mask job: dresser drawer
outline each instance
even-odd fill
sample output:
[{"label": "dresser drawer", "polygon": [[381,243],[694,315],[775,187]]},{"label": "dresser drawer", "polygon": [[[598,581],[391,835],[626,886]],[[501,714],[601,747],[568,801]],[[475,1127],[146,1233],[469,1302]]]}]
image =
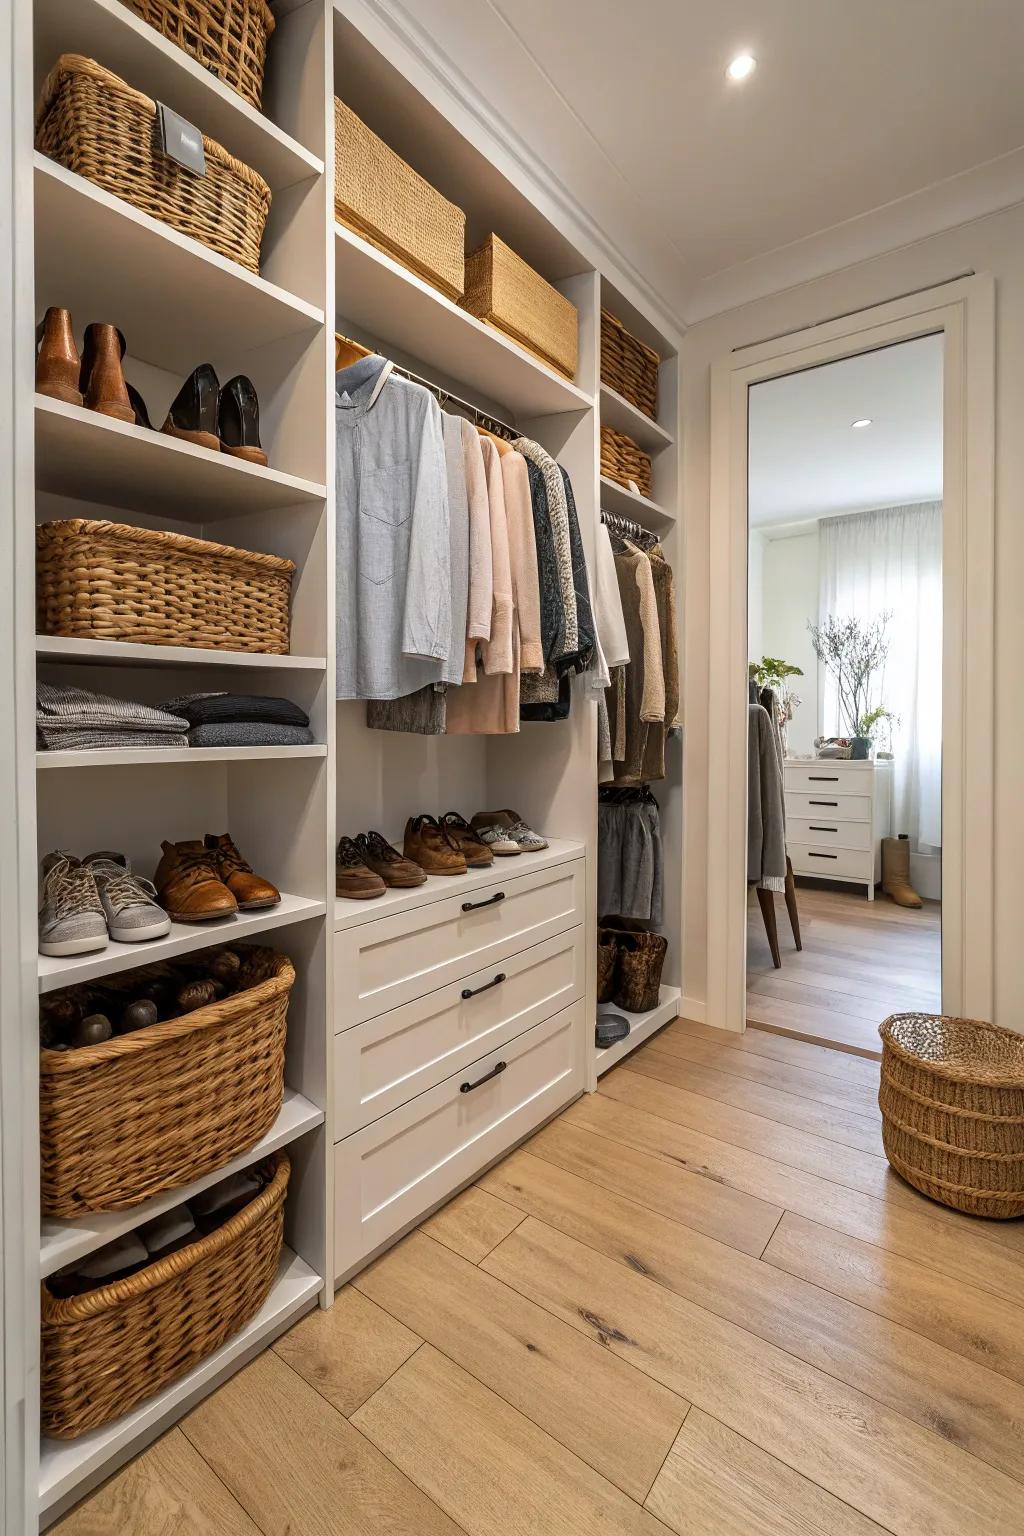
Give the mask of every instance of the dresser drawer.
[{"label": "dresser drawer", "polygon": [[580,1093],[583,1087],[581,1038],[586,1004],[581,1000],[337,1144],[335,1148],[335,1273],[339,1279],[348,1275],[365,1259]]},{"label": "dresser drawer", "polygon": [[509,878],[496,874],[493,881],[458,893],[458,877],[452,877],[453,896],[338,932],[335,937],[335,1031],[343,1030],[476,972],[583,921],[585,900],[584,860],[574,861]]},{"label": "dresser drawer", "polygon": [[869,794],[860,795],[843,793],[839,790],[830,792],[829,787],[825,786],[814,792],[799,792],[786,790],[785,799],[787,818],[832,822],[841,821],[858,821],[871,822],[871,798]]},{"label": "dresser drawer", "polygon": [[872,851],[859,851],[841,848],[830,848],[819,844],[808,846],[793,843],[789,848],[794,874],[869,882],[874,878],[874,855]]},{"label": "dresser drawer", "polygon": [[839,793],[871,796],[874,768],[872,763],[855,763],[849,760],[825,761],[802,764],[787,763],[784,768],[784,786],[787,793],[792,792],[829,795]]},{"label": "dresser drawer", "polygon": [[805,819],[787,816],[786,839],[788,845],[801,845],[827,849],[838,847],[863,851],[869,850],[873,847],[870,821],[847,821],[830,820],[823,815],[818,819]]},{"label": "dresser drawer", "polygon": [[338,1034],[334,1049],[335,1123],[345,1134],[370,1123],[574,1002],[584,994],[584,928],[576,927],[501,961],[499,970],[491,966]]}]

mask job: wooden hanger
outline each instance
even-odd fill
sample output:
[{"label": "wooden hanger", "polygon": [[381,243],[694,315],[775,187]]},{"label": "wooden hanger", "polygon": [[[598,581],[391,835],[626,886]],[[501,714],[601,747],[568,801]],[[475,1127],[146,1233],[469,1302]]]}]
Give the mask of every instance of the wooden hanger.
[{"label": "wooden hanger", "polygon": [[371,355],[372,350],[336,331],[335,336],[335,371],[339,371],[364,358]]},{"label": "wooden hanger", "polygon": [[513,451],[511,444],[508,440],[480,425],[476,423],[476,429],[479,435],[491,439],[495,444],[499,455],[503,455]]}]

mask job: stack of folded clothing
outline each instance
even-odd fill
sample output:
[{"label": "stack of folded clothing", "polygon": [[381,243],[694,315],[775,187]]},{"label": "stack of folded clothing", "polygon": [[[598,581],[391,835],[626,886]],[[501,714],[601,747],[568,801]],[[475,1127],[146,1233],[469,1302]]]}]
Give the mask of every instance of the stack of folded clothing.
[{"label": "stack of folded clothing", "polygon": [[188,720],[170,711],[91,692],[74,686],[54,685],[39,681],[37,685],[37,745],[44,750],[73,750],[120,749],[140,747],[171,748],[188,746]]},{"label": "stack of folded clothing", "polygon": [[238,747],[312,744],[314,740],[306,713],[291,701],[274,696],[256,696],[219,692],[189,694],[168,701],[162,707],[171,714],[183,717],[187,724],[187,741],[191,747]]}]

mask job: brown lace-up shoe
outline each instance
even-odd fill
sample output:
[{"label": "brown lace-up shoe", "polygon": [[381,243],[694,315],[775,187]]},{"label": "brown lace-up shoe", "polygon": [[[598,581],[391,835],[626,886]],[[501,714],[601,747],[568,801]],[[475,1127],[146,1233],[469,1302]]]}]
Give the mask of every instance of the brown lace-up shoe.
[{"label": "brown lace-up shoe", "polygon": [[441,826],[450,840],[461,852],[468,868],[480,868],[493,866],[494,855],[477,831],[458,813],[450,811],[441,818]]},{"label": "brown lace-up shoe", "polygon": [[257,910],[277,905],[281,899],[280,893],[273,884],[253,872],[251,865],[243,858],[229,834],[216,835],[206,834],[205,845],[218,876],[234,897],[240,910]]},{"label": "brown lace-up shoe", "polygon": [[355,838],[355,845],[365,865],[382,879],[386,886],[393,888],[411,888],[425,883],[427,876],[424,870],[416,863],[400,854],[379,832],[371,831]]},{"label": "brown lace-up shoe", "polygon": [[387,888],[382,878],[368,867],[354,841],[348,837],[341,837],[336,854],[336,896],[352,899],[370,899],[384,895]]},{"label": "brown lace-up shoe", "polygon": [[405,832],[404,849],[406,857],[412,859],[430,875],[457,875],[467,873],[467,862],[458,846],[433,816],[421,815],[408,820]]},{"label": "brown lace-up shoe", "polygon": [[174,921],[189,923],[216,919],[234,915],[237,911],[237,903],[233,894],[219,879],[209,851],[197,840],[176,843],[162,842],[162,856],[153,878],[159,901]]}]

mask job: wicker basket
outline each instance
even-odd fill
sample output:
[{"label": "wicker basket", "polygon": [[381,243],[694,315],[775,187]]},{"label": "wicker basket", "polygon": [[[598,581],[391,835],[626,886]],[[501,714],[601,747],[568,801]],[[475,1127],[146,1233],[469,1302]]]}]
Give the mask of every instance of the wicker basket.
[{"label": "wicker basket", "polygon": [[632,438],[610,426],[601,426],[600,440],[601,448],[601,474],[626,487],[630,481],[635,483],[643,496],[649,496],[651,489],[651,459]]},{"label": "wicker basket", "polygon": [[658,379],[661,359],[656,352],[626,330],[620,321],[607,310],[601,309],[601,358],[600,371],[601,381],[653,419],[657,419]]},{"label": "wicker basket", "polygon": [[56,1298],[43,1283],[41,1315],[41,1414],[43,1434],[68,1440],[106,1424],[186,1374],[236,1333],[261,1309],[278,1273],[283,1236],[284,1206],[290,1171],[288,1155],[281,1150],[260,1167],[270,1182],[240,1211],[207,1236],[125,1278],[73,1298]]},{"label": "wicker basket", "polygon": [[284,655],[289,652],[289,616],[293,562],[273,555],[251,552],[162,530],[145,529],[104,521],[73,519],[39,524],[36,529],[37,630],[46,635]]},{"label": "wicker basket", "polygon": [[335,97],[335,215],[340,222],[455,301],[461,298],[464,286],[465,215],[396,154],[344,103]]},{"label": "wicker basket", "polygon": [[575,379],[578,360],[579,314],[574,305],[541,277],[497,236],[492,233],[479,248],[466,258],[466,290],[462,306],[477,318],[487,322],[570,379]]},{"label": "wicker basket", "polygon": [[[261,239],[272,199],[264,179],[209,138],[203,137],[207,173],[199,177],[165,156],[156,146],[155,103],[93,60],[74,54],[61,55],[44,83],[36,118],[36,148],[62,165],[253,272],[259,272]],[[68,238],[73,244],[74,230],[68,229]]]},{"label": "wicker basket", "polygon": [[616,935],[599,932],[597,950],[597,1003],[607,1003],[611,1001],[614,994],[618,973],[619,952]]},{"label": "wicker basket", "polygon": [[890,1165],[911,1185],[938,1202],[969,1214],[1006,1219],[1024,1215],[1024,1036],[991,1024],[946,1016],[909,1013],[890,1016],[880,1028],[883,1046],[879,1102],[883,1118],[883,1142]]},{"label": "wicker basket", "polygon": [[122,0],[123,4],[220,79],[255,107],[260,109],[268,40],[275,27],[275,18],[264,0]]},{"label": "wicker basket", "polygon": [[[295,973],[287,957],[266,948],[239,946],[244,989],[214,1004],[97,1045],[61,1052],[45,1049],[40,1052],[41,1207],[48,1216],[73,1217],[92,1212],[126,1209],[209,1173],[252,1147],[274,1122],[282,1104],[287,1007]],[[168,974],[168,966],[158,965],[104,979],[103,987],[130,997],[140,978],[157,978]]]}]

